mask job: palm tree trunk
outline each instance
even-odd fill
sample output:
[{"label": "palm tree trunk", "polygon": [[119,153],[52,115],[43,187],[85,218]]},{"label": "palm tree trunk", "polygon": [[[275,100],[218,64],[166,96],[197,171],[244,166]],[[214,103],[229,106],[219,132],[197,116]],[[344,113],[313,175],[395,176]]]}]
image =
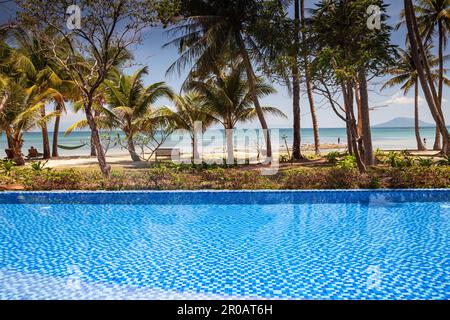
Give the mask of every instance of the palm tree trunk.
[{"label": "palm tree trunk", "polygon": [[12,142],[13,146],[12,144],[13,159],[16,165],[21,166],[25,165],[25,160],[24,160],[22,152],[23,140],[21,136],[21,134],[15,134]]},{"label": "palm tree trunk", "polygon": [[362,132],[362,137],[364,148],[364,161],[367,166],[374,165],[375,161],[373,153],[372,138],[371,134],[370,117],[368,93],[366,74],[364,69],[359,70],[359,78],[360,100],[361,110]]},{"label": "palm tree trunk", "polygon": [[91,148],[90,155],[92,157],[96,157],[97,155],[96,148],[94,144],[94,140],[92,131],[91,133],[90,144]]},{"label": "palm tree trunk", "polygon": [[127,148],[129,152],[133,162],[139,162],[142,160],[136,152],[134,143],[133,138],[133,136],[128,136],[128,143]]},{"label": "palm tree trunk", "polygon": [[[314,139],[315,153],[316,155],[320,155],[320,139],[318,121],[316,112],[314,99],[312,86],[310,78],[308,54],[305,50],[304,54],[304,58],[305,78],[307,93],[310,110],[312,121]],[[304,0],[301,0],[301,15],[302,27],[305,28],[305,5]],[[302,38],[304,42],[305,38],[302,32]]]},{"label": "palm tree trunk", "polygon": [[295,160],[299,160],[303,158],[301,152],[301,122],[300,99],[300,75],[297,56],[298,56],[299,45],[300,39],[299,40],[300,26],[299,22],[300,16],[300,7],[299,0],[295,0],[295,16],[294,39],[294,45],[292,55],[294,62],[292,68],[292,82],[293,90],[292,88],[293,98],[293,151],[292,158]]},{"label": "palm tree trunk", "polygon": [[85,113],[89,126],[91,130],[91,142],[95,149],[100,169],[102,173],[105,177],[109,177],[110,171],[110,167],[107,165],[106,158],[104,151],[101,145],[100,137],[98,129],[94,117],[92,113],[92,96],[88,102],[85,106]]},{"label": "palm tree trunk", "polygon": [[229,165],[233,165],[235,162],[234,153],[233,134],[233,129],[227,129],[225,128],[226,135],[227,153],[227,164]]},{"label": "palm tree trunk", "polygon": [[8,149],[12,149],[13,147],[13,137],[9,125],[7,125],[4,129],[6,137]]},{"label": "palm tree trunk", "polygon": [[[444,32],[441,18],[438,22],[439,46],[439,69],[438,92],[438,108],[439,112],[443,115],[442,107],[443,93],[444,71]],[[441,132],[437,126],[436,135],[436,141],[434,146],[434,150],[441,150]],[[445,144],[449,142],[444,139],[443,149],[446,149],[447,146]]]},{"label": "palm tree trunk", "polygon": [[243,60],[246,70],[249,86],[250,93],[254,104],[257,115],[264,133],[267,152],[266,151],[266,155],[270,162],[272,162],[272,147],[271,143],[270,134],[267,123],[265,119],[264,114],[257,95],[256,88],[256,78],[251,61],[244,43],[242,38],[240,34],[237,34],[236,37],[239,46],[240,54]]},{"label": "palm tree trunk", "polygon": [[418,151],[425,151],[426,149],[420,134],[419,117],[419,87],[418,81],[416,81],[415,86],[415,112],[414,110],[415,118],[414,116],[415,122],[415,133],[417,144]]},{"label": "palm tree trunk", "polygon": [[435,136],[435,140],[433,148],[433,150],[438,151],[438,150],[442,150],[442,145],[441,132],[438,126],[436,127]]},{"label": "palm tree trunk", "polygon": [[191,139],[192,139],[192,162],[193,164],[197,164],[199,162],[200,156],[198,149],[198,140],[197,138],[193,136]]},{"label": "palm tree trunk", "polygon": [[[443,32],[441,20],[438,21],[439,44],[439,50],[438,48],[439,54],[439,68],[438,91],[438,107],[441,111],[442,113],[441,103],[442,105],[443,83],[443,72],[444,68],[443,61]],[[433,148],[433,150],[441,150],[442,148],[441,132],[438,126],[436,128],[435,138],[435,142]]]},{"label": "palm tree trunk", "polygon": [[309,102],[312,121],[313,130],[314,138],[315,152],[316,156],[321,154],[320,149],[320,138],[318,122],[313,94],[313,92],[308,70],[306,70],[305,73],[307,92]]},{"label": "palm tree trunk", "polygon": [[[95,145],[93,141],[94,140],[93,133],[92,131],[91,134],[91,151],[90,155],[93,157],[97,157],[97,153]],[[94,111],[94,119],[98,117],[99,115],[97,111]]]},{"label": "palm tree trunk", "polygon": [[[53,134],[53,140],[52,153],[52,157],[59,157],[58,149],[58,145],[59,131],[61,115],[59,114],[58,114],[55,119]],[[60,104],[58,102],[56,111],[59,113],[62,112],[62,108]]]},{"label": "palm tree trunk", "polygon": [[412,57],[418,73],[418,75],[423,92],[432,115],[443,137],[444,143],[446,147],[443,151],[443,154],[450,155],[450,143],[449,145],[450,135],[446,127],[445,120],[439,108],[438,98],[433,81],[430,75],[430,69],[426,59],[426,57],[416,20],[412,0],[404,0],[406,24],[408,29],[408,35],[412,51]]},{"label": "palm tree trunk", "polygon": [[[44,121],[41,126],[43,142],[43,159],[49,159],[51,156],[50,146],[48,132],[47,125],[45,121]],[[42,106],[41,109],[41,116],[43,119],[46,115],[46,113],[45,106]]]}]

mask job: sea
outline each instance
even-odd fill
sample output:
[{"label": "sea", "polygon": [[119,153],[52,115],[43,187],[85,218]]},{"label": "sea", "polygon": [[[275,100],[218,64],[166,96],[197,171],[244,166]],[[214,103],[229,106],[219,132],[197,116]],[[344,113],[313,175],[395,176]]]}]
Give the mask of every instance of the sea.
[{"label": "sea", "polygon": [[[416,147],[414,128],[372,128],[372,136],[374,148],[379,148],[385,150],[396,150],[415,149]],[[86,156],[90,154],[90,132],[86,131],[77,131],[68,136],[64,136],[64,132],[60,132],[58,144],[63,146],[74,147],[86,144],[82,148],[71,150],[59,149],[59,156]],[[235,148],[244,147],[250,149],[254,148],[255,150],[263,145],[262,141],[262,131],[257,129],[237,129],[234,133]],[[210,150],[225,149],[225,131],[218,129],[210,129],[203,136],[203,152]],[[184,153],[191,153],[191,140],[188,132],[178,131],[167,138],[161,147],[174,148],[179,148]],[[320,130],[320,141],[324,144],[336,144],[339,142],[344,146],[346,143],[346,132],[345,128],[324,128]],[[281,151],[286,150],[286,145],[291,146],[293,139],[293,130],[289,128],[283,128],[279,129],[271,129],[272,141],[279,143],[274,143],[274,148],[279,147]],[[39,132],[29,132],[24,134],[24,140],[23,153],[26,154],[28,149],[33,146],[42,152],[42,134]],[[425,138],[427,146],[431,148],[434,144],[435,128],[421,128],[421,138]],[[303,145],[310,145],[314,143],[313,133],[312,129],[305,128],[301,130],[302,142]],[[127,153],[127,151],[119,145],[110,147],[108,154],[118,154]],[[0,135],[0,159],[5,148],[7,148],[5,135]],[[102,137],[112,136],[116,136],[117,132],[103,132]],[[50,144],[52,144],[53,133],[49,133]]]}]

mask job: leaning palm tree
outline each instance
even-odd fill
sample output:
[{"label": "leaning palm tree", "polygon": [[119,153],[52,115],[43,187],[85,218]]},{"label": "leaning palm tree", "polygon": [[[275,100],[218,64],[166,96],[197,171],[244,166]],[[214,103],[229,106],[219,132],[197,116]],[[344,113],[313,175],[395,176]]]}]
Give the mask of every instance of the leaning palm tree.
[{"label": "leaning palm tree", "polygon": [[22,154],[23,138],[23,133],[30,130],[38,124],[41,128],[44,122],[48,121],[49,117],[43,118],[40,111],[44,102],[48,97],[43,96],[36,88],[28,88],[23,78],[18,80],[11,80],[3,89],[3,96],[7,95],[6,101],[0,111],[0,133],[4,131],[8,139],[9,149],[12,153],[12,157],[17,165],[24,165],[25,161]]},{"label": "leaning palm tree", "polygon": [[266,131],[267,158],[272,158],[272,147],[267,123],[257,93],[257,78],[252,64],[263,59],[252,34],[252,29],[260,25],[261,14],[267,1],[259,0],[255,1],[213,0],[190,0],[183,3],[183,13],[187,18],[183,19],[176,27],[170,31],[178,37],[165,45],[175,45],[180,51],[180,58],[169,68],[169,72],[176,70],[180,71],[189,65],[193,65],[193,71],[211,71],[215,66],[215,60],[224,54],[238,56],[242,59],[248,79],[249,93],[262,129]]},{"label": "leaning palm tree", "polygon": [[0,92],[2,93],[1,97],[2,97],[0,104],[0,111],[6,102],[7,98],[7,97],[4,90],[6,87],[10,79],[10,76],[8,75],[9,63],[11,56],[13,50],[4,42],[0,40]]},{"label": "leaning palm tree", "polygon": [[[448,38],[450,34],[450,0],[417,0],[414,9],[417,15],[417,22],[420,34],[420,35],[426,43],[430,42],[434,36],[437,36],[438,48],[439,70],[439,74],[437,94],[437,103],[438,111],[443,118],[442,106],[443,98],[443,87],[445,82],[444,77],[444,51],[447,45]],[[438,125],[436,131],[436,137],[434,146],[434,150],[441,150],[441,132]],[[403,11],[402,15],[403,19],[405,15]],[[444,149],[446,142],[444,140]],[[401,23],[405,23],[404,19]]]},{"label": "leaning palm tree", "polygon": [[[43,119],[49,117],[46,113],[46,104],[50,102],[54,102],[56,106],[56,111],[51,113],[52,117],[57,117],[60,113],[60,108],[64,100],[63,94],[58,89],[69,85],[69,81],[62,80],[59,73],[56,64],[49,58],[49,49],[45,48],[39,38],[19,28],[15,28],[11,33],[12,37],[15,41],[17,46],[14,56],[15,67],[24,74],[29,87],[37,90],[42,97],[46,97],[47,101],[43,101],[40,112]],[[46,122],[42,122],[41,127],[43,142],[43,158],[47,159],[51,157],[49,134]]]},{"label": "leaning palm tree", "polygon": [[[246,76],[245,65],[241,63],[235,63],[230,67],[216,74],[212,74],[207,80],[194,80],[189,83],[189,87],[198,91],[204,98],[207,111],[217,122],[222,124],[226,132],[227,158],[227,163],[234,163],[233,131],[238,123],[247,122],[257,118],[257,110],[253,103],[253,93],[251,87],[250,82]],[[266,83],[260,78],[256,78],[255,87],[257,97],[261,98],[276,92],[274,88]],[[264,114],[271,114],[279,116],[286,117],[279,109],[271,107],[261,107]]]},{"label": "leaning palm tree", "polygon": [[198,124],[202,125],[201,126],[202,135],[215,121],[215,119],[207,113],[207,110],[205,100],[202,95],[195,91],[191,91],[182,96],[175,96],[173,100],[176,110],[174,111],[167,107],[161,109],[161,111],[166,118],[178,129],[187,130],[190,134],[192,146],[192,160],[194,163],[196,159],[200,159],[200,155],[198,151],[198,143],[197,139],[198,129]]},{"label": "leaning palm tree", "polygon": [[[415,132],[418,149],[420,151],[426,150],[426,146],[424,144],[420,135],[419,120],[419,85],[418,74],[412,56],[410,47],[408,50],[399,49],[399,54],[400,58],[396,67],[389,70],[388,71],[393,77],[386,82],[382,89],[396,86],[400,84],[405,96],[414,87],[415,100],[414,105]],[[432,71],[432,76],[435,81],[440,79],[440,70],[435,68],[439,66],[439,59],[432,55],[431,50],[433,46],[429,45],[425,48],[427,57],[430,67],[435,67]],[[450,84],[450,80],[444,77],[444,82],[448,85]],[[444,60],[450,59],[450,56],[445,56]]]},{"label": "leaning palm tree", "polygon": [[158,117],[153,105],[157,100],[164,97],[172,99],[173,93],[171,89],[163,82],[155,83],[149,86],[145,87],[143,83],[143,76],[148,74],[148,68],[144,67],[130,76],[122,74],[112,80],[105,80],[107,111],[106,117],[110,119],[112,124],[123,131],[127,140],[127,148],[133,161],[140,161],[140,157],[136,152],[133,139],[140,130],[140,125],[143,119],[149,119]]}]

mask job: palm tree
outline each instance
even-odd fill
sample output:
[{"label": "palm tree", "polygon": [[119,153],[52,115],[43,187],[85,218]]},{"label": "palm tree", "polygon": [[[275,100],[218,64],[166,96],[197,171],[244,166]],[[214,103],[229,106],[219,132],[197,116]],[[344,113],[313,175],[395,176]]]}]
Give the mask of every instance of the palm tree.
[{"label": "palm tree", "polygon": [[[417,14],[417,20],[419,29],[426,42],[431,41],[432,37],[437,34],[438,44],[439,71],[438,88],[438,105],[439,111],[442,115],[442,107],[444,79],[444,49],[446,48],[448,39],[450,35],[450,0],[418,0],[415,6],[415,10]],[[434,150],[441,150],[441,133],[438,126],[437,128],[436,133],[436,138],[434,146]]]},{"label": "palm tree", "polygon": [[[190,82],[189,87],[197,90],[204,98],[207,111],[217,122],[222,124],[226,132],[227,152],[227,162],[231,164],[234,163],[233,130],[238,122],[247,122],[257,118],[257,110],[253,103],[253,95],[250,82],[246,76],[245,65],[242,63],[236,63],[229,68],[224,70],[217,74],[211,74],[206,80],[195,80]],[[262,78],[256,78],[255,87],[257,97],[261,98],[276,92],[273,87],[263,82]],[[261,107],[264,114],[271,114],[286,117],[280,110],[272,107]]]},{"label": "palm tree", "polygon": [[17,165],[24,165],[25,161],[22,154],[23,138],[23,133],[30,130],[38,123],[42,128],[42,123],[48,120],[48,118],[42,118],[40,111],[44,102],[48,97],[42,96],[36,87],[28,88],[26,82],[22,79],[17,80],[11,80],[3,89],[3,97],[8,97],[0,110],[0,133],[5,132],[7,136],[9,147],[13,155],[13,159]]},{"label": "palm tree", "polygon": [[139,125],[142,119],[149,118],[156,115],[153,108],[153,104],[160,98],[164,97],[172,99],[173,95],[172,90],[163,82],[155,83],[149,86],[145,87],[142,79],[144,75],[148,74],[148,67],[140,69],[130,76],[122,74],[114,79],[105,81],[106,91],[105,93],[108,111],[107,115],[115,126],[120,128],[125,134],[127,141],[127,148],[133,161],[140,161],[140,156],[136,153],[133,139],[140,129]]},{"label": "palm tree", "polygon": [[[419,152],[420,151],[427,150],[420,135],[419,120],[419,84],[417,71],[412,56],[411,48],[408,48],[408,51],[399,48],[399,54],[400,58],[396,67],[387,71],[394,76],[384,85],[382,89],[399,85],[401,85],[401,89],[404,91],[404,95],[407,95],[410,90],[414,87],[415,99],[415,104],[414,102],[415,110],[414,114],[415,120],[415,133]],[[429,45],[425,48],[430,67],[435,67],[439,66],[439,59],[433,56],[431,52],[432,45]],[[432,70],[434,80],[438,80],[440,77],[439,69]],[[444,77],[444,82],[450,85],[450,81]],[[450,55],[443,58],[446,59],[450,58]]]},{"label": "palm tree", "polygon": [[[45,102],[56,98],[60,94],[51,88],[43,88],[31,83],[29,75],[33,74],[37,76],[34,66],[28,57],[24,55],[20,49],[13,49],[2,42],[0,46],[0,93],[1,99],[0,106],[0,133],[5,132],[7,138],[8,148],[13,154],[13,158],[18,165],[23,165],[25,162],[22,155],[23,133],[38,124],[42,128],[46,128],[48,121],[53,117],[53,113],[48,115],[42,114],[42,109],[45,109]],[[40,72],[38,79],[41,80],[50,74],[49,70]]]},{"label": "palm tree", "polygon": [[168,71],[178,70],[179,72],[187,66],[194,64],[193,70],[213,70],[216,58],[224,54],[238,56],[242,59],[246,71],[251,99],[255,107],[255,111],[263,130],[267,133],[266,138],[267,158],[272,158],[272,150],[270,137],[266,120],[257,93],[257,79],[252,62],[260,62],[261,56],[251,30],[256,26],[265,2],[261,0],[254,1],[238,0],[190,0],[183,3],[185,17],[171,32],[180,36],[165,45],[175,45],[179,50],[181,55]]},{"label": "palm tree", "polygon": [[[12,50],[7,44],[0,40],[0,116],[4,111],[7,103],[9,99],[8,85],[12,79],[11,78],[9,72],[9,62],[12,54]],[[6,131],[7,144],[9,149],[12,149],[12,141],[10,133]],[[0,125],[0,134],[3,131]]]},{"label": "palm tree", "polygon": [[[304,61],[305,77],[305,81],[308,98],[309,103],[312,122],[313,132],[314,137],[315,153],[316,155],[320,155],[320,140],[319,129],[314,99],[311,79],[310,72],[309,59],[307,50],[304,49],[304,55],[303,57]],[[302,39],[304,42],[306,38],[305,35],[306,22],[305,7],[305,0],[300,0],[300,13],[302,24]]]},{"label": "palm tree", "polygon": [[165,116],[179,129],[187,130],[190,134],[192,145],[192,161],[195,162],[195,160],[200,159],[200,155],[198,151],[197,134],[199,129],[197,124],[201,122],[201,130],[203,134],[214,122],[216,120],[207,113],[205,101],[204,97],[195,91],[191,91],[182,96],[175,96],[173,100],[175,104],[176,111],[173,111],[166,107],[162,111]]},{"label": "palm tree", "polygon": [[[423,39],[423,32],[420,31],[415,13],[415,8],[413,5],[412,0],[404,0],[404,14],[406,25],[408,32],[408,39],[411,46],[412,57],[416,66],[419,79],[429,108],[438,128],[444,139],[443,150],[443,154],[448,155],[450,154],[450,135],[446,125],[444,116],[441,108],[441,104],[439,100],[439,95],[434,84],[432,77],[431,69],[426,58]],[[443,65],[443,56],[440,63]],[[443,74],[443,69],[439,71]]]},{"label": "palm tree", "polygon": [[[29,86],[36,89],[42,97],[47,97],[48,101],[43,101],[40,112],[43,119],[51,117],[57,117],[56,124],[59,124],[59,116],[61,112],[61,107],[64,102],[64,95],[58,90],[68,86],[75,87],[68,81],[62,80],[59,74],[56,66],[48,57],[48,49],[45,49],[39,38],[19,28],[15,28],[12,32],[13,37],[16,42],[18,47],[15,51],[15,59],[16,68],[25,75]],[[49,135],[46,121],[42,121],[41,127],[43,142],[43,158],[47,159],[51,157]],[[49,115],[46,114],[46,103],[53,101],[56,106],[56,110]]]},{"label": "palm tree", "polygon": [[300,50],[300,4],[299,0],[294,0],[294,26],[293,43],[291,55],[293,60],[292,67],[292,84],[293,106],[293,145],[292,156],[294,160],[299,160],[303,158],[301,151],[301,120],[300,97],[300,75],[298,53]]}]

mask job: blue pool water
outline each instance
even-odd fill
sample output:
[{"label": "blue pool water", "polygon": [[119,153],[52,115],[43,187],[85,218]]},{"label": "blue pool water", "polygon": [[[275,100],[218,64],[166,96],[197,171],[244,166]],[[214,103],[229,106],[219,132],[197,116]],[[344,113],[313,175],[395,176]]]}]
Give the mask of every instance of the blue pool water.
[{"label": "blue pool water", "polygon": [[450,299],[450,190],[412,191],[227,192],[25,193],[0,193],[0,299],[111,299],[120,298],[147,299],[171,298],[178,299],[278,298],[285,299]]}]

